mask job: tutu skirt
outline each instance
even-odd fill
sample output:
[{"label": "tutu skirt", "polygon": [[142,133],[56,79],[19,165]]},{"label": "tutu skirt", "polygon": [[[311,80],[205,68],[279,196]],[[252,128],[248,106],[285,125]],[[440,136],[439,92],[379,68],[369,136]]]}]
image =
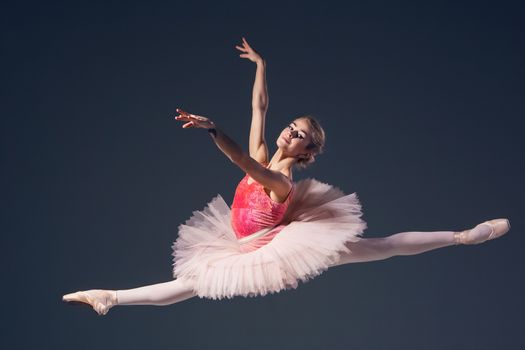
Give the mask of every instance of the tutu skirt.
[{"label": "tutu skirt", "polygon": [[230,221],[230,208],[219,194],[212,199],[202,211],[194,211],[192,216],[183,224],[179,226],[178,237],[173,244],[173,276],[193,289],[197,296],[202,298],[219,299],[237,296],[261,296],[286,289],[297,288],[299,281],[305,282],[321,273],[337,262],[341,253],[351,253],[346,243],[359,241],[367,225],[361,218],[362,214],[360,202],[356,193],[346,195],[335,187],[310,178],[297,182],[295,194],[281,222],[278,226],[257,232],[241,239],[237,238]]}]

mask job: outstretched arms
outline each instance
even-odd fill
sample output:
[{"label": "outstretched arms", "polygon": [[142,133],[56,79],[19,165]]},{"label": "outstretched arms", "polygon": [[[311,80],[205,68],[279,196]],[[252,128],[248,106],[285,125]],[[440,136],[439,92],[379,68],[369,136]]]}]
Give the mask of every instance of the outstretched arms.
[{"label": "outstretched arms", "polygon": [[266,62],[247,42],[244,36],[242,46],[236,46],[237,49],[244,53],[239,57],[246,58],[255,63],[257,68],[252,93],[252,117],[249,142],[249,153],[252,158],[259,162],[268,162],[268,148],[266,144],[264,136],[265,130],[265,119],[268,107],[269,100],[268,96],[266,80]]},{"label": "outstretched arms", "polygon": [[230,160],[256,181],[266,187],[284,196],[289,192],[290,186],[288,178],[280,172],[268,169],[260,164],[257,160],[246,154],[238,144],[231,139],[208,118],[188,113],[180,109],[176,109],[180,114],[174,118],[177,120],[187,122],[181,127],[186,128],[195,127],[208,129],[209,132],[217,146]]}]

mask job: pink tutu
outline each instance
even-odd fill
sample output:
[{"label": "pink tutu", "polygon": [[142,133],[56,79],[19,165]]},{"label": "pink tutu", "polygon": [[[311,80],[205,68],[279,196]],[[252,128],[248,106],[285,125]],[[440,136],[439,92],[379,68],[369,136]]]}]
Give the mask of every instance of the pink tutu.
[{"label": "pink tutu", "polygon": [[194,211],[192,217],[179,226],[179,235],[173,245],[173,276],[192,288],[199,297],[214,299],[231,298],[235,296],[257,296],[297,287],[299,281],[306,281],[320,274],[334,264],[342,252],[351,253],[345,243],[359,241],[367,225],[362,219],[361,207],[356,193],[346,195],[337,188],[313,179],[306,179],[294,184],[294,195],[277,226],[261,229],[242,238],[232,227],[232,210],[219,195],[212,199],[202,211]]}]

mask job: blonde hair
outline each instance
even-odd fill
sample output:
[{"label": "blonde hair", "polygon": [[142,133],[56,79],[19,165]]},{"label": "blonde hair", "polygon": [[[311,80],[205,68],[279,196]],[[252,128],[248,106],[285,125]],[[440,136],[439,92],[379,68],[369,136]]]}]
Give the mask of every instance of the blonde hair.
[{"label": "blonde hair", "polygon": [[309,158],[301,158],[296,161],[295,166],[300,169],[304,169],[311,165],[311,164],[315,162],[315,155],[323,153],[325,148],[326,135],[324,130],[317,119],[310,115],[304,115],[296,118],[296,120],[300,119],[305,120],[308,124],[310,128],[310,132],[311,142],[307,147],[310,154]]}]

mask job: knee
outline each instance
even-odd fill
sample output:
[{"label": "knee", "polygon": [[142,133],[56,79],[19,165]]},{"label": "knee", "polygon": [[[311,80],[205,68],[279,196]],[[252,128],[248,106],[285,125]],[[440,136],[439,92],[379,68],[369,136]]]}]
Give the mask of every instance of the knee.
[{"label": "knee", "polygon": [[395,251],[393,242],[387,237],[380,237],[378,238],[370,238],[362,239],[356,242],[350,242],[346,245],[350,252],[346,258],[347,260],[354,261],[363,261],[361,262],[385,259],[391,257],[395,255]]},{"label": "knee", "polygon": [[376,238],[376,241],[377,239],[375,250],[376,254],[380,255],[384,259],[392,257],[397,255],[396,247],[393,240],[392,240],[390,236],[386,236],[388,237],[384,237]]}]

